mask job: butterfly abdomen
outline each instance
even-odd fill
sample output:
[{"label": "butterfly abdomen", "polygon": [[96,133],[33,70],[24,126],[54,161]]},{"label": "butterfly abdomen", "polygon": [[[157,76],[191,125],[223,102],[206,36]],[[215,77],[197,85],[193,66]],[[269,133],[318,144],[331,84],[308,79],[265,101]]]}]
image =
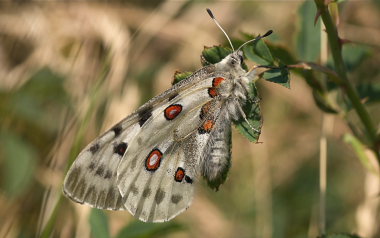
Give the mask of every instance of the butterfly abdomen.
[{"label": "butterfly abdomen", "polygon": [[230,167],[231,153],[231,131],[230,118],[226,109],[227,108],[222,108],[219,116],[210,135],[210,138],[204,150],[203,156],[201,160],[201,171],[202,175],[207,181],[209,186],[214,189],[218,190],[219,186],[226,180],[227,174]]}]

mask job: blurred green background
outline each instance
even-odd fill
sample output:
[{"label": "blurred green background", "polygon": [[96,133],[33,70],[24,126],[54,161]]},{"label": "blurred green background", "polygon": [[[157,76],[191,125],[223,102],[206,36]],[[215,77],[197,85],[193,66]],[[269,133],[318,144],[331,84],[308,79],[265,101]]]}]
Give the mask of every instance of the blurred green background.
[{"label": "blurred green background", "polygon": [[[75,204],[61,195],[61,187],[66,170],[84,146],[152,97],[170,88],[175,70],[193,71],[201,67],[200,56],[204,46],[226,44],[226,39],[206,13],[205,8],[210,8],[231,37],[242,38],[242,33],[261,34],[272,28],[275,32],[266,41],[271,44],[273,56],[285,57],[283,50],[295,57],[295,62],[308,61],[321,62],[321,21],[314,25],[316,10],[314,1],[204,1],[102,1],[94,3],[80,2],[5,2],[1,4],[0,13],[0,237],[167,237],[235,237],[286,238],[317,237],[319,233],[319,160],[321,134],[327,136],[327,157],[326,232],[356,234],[365,237],[380,237],[379,175],[374,161],[360,161],[351,146],[356,138],[350,137],[350,128],[360,124],[355,113],[349,113],[343,117],[324,113],[316,106],[311,89],[301,76],[291,73],[291,90],[263,80],[258,82],[264,121],[260,143],[252,144],[234,129],[233,134],[232,166],[226,183],[216,192],[208,188],[203,181],[198,184],[192,206],[172,221],[161,224],[146,224],[138,221],[127,212],[102,211]],[[343,1],[333,12],[342,37],[356,43],[344,49],[350,78],[361,85],[364,99],[377,127],[380,121],[380,1]],[[251,67],[255,62],[247,62]]]}]

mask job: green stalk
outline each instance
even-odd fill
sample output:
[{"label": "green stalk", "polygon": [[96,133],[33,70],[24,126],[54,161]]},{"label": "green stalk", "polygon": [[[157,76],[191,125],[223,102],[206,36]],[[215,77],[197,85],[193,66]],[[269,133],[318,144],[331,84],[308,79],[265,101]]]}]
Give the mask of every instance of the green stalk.
[{"label": "green stalk", "polygon": [[347,72],[346,67],[343,60],[342,53],[342,45],[339,38],[338,34],[337,29],[332,19],[328,9],[327,3],[325,3],[325,0],[315,0],[316,5],[326,28],[327,35],[331,53],[333,58],[336,71],[338,75],[342,80],[340,86],[346,94],[350,100],[355,110],[363,124],[367,132],[367,135],[373,149],[379,161],[380,161],[380,156],[378,151],[380,146],[377,141],[376,129],[368,112],[365,107],[361,102],[358,94],[354,87],[347,77]]}]

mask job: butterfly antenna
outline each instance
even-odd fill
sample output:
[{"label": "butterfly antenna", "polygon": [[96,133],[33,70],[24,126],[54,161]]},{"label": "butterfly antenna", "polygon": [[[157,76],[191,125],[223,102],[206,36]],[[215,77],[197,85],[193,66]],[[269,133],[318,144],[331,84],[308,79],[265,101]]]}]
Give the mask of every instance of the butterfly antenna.
[{"label": "butterfly antenna", "polygon": [[206,9],[208,13],[211,18],[220,29],[225,35],[228,40],[230,45],[233,50],[234,51],[235,51],[231,41],[229,37],[222,27],[221,26],[214,16],[212,12],[208,7],[207,9]]},{"label": "butterfly antenna", "polygon": [[238,51],[243,47],[248,44],[252,42],[257,41],[268,36],[272,34],[273,32],[274,31],[270,30],[267,32],[262,36],[260,36],[260,35],[255,38],[244,43],[236,50]]}]

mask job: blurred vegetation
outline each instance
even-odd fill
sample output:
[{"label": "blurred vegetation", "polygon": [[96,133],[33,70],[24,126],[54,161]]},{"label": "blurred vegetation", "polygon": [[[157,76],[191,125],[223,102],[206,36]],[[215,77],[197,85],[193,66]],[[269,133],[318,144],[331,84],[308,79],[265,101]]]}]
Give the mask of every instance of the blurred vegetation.
[{"label": "blurred vegetation", "polygon": [[[213,1],[200,3],[193,1],[130,1],[86,3],[6,3],[0,9],[0,171],[0,237],[252,237],[275,238],[320,237],[327,238],[380,237],[379,175],[380,147],[380,69],[378,65],[380,58],[380,1],[328,1],[316,0],[293,2],[239,2]],[[243,48],[248,69],[257,64],[265,66],[256,85],[261,98],[261,113],[264,118],[262,134],[257,144],[252,143],[234,130],[233,139],[232,167],[225,184],[216,192],[208,188],[203,181],[198,185],[193,204],[188,210],[170,222],[159,224],[147,224],[137,221],[127,212],[112,212],[93,209],[73,203],[62,195],[61,188],[65,172],[84,146],[150,98],[170,87],[175,70],[193,71],[201,67],[199,59],[204,45],[211,46],[221,43],[228,48],[227,41],[205,12],[206,7],[211,9],[232,38],[234,47],[272,28],[275,32],[270,37]],[[327,194],[321,194],[319,165],[325,153],[327,157]],[[322,148],[324,137],[327,142],[327,153]],[[220,52],[229,52],[222,48],[218,48]]]}]

